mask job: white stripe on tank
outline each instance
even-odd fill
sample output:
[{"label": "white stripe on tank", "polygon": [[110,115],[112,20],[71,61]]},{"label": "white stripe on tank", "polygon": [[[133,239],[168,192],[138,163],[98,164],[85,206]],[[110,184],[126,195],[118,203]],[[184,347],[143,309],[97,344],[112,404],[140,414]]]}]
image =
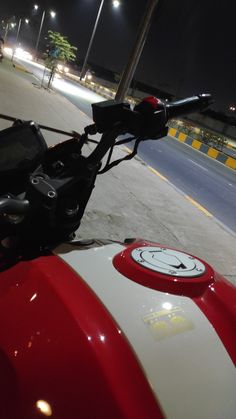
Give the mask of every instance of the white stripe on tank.
[{"label": "white stripe on tank", "polygon": [[126,278],[115,269],[112,263],[113,256],[125,249],[119,243],[85,250],[78,250],[69,245],[62,245],[57,248],[55,253],[80,275],[96,294],[107,308],[127,338],[135,352],[142,366],[148,380],[165,414],[168,419],[236,419],[236,372],[233,363],[220,339],[209,321],[193,301],[189,298],[172,295],[147,288]]}]

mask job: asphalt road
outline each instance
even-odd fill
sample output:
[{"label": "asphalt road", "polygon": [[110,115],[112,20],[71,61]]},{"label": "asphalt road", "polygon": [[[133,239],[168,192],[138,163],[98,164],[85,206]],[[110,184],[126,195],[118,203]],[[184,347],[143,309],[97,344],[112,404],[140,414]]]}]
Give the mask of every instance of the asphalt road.
[{"label": "asphalt road", "polygon": [[[208,210],[214,216],[229,228],[236,233],[236,172],[232,170],[192,148],[170,137],[167,137],[161,140],[151,141],[147,141],[141,144],[139,150],[139,156],[147,163],[168,179],[173,184]],[[58,90],[71,102],[86,114],[91,117],[91,103],[102,100],[104,100],[96,94],[71,81],[59,79],[54,81],[54,89]],[[42,79],[42,68],[32,63],[22,63],[40,79]]]},{"label": "asphalt road", "polygon": [[234,171],[201,153],[195,150],[189,146],[181,143],[170,137],[156,141],[148,141],[140,145],[139,156],[151,166],[155,168],[172,183],[186,194],[195,200],[207,209],[212,214],[223,223],[231,229],[236,232],[236,175]]}]

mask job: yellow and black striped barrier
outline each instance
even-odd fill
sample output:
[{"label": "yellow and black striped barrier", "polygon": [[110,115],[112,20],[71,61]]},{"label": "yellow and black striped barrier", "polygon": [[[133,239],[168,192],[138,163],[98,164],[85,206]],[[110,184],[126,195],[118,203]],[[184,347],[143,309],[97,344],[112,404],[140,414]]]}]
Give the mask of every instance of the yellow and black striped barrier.
[{"label": "yellow and black striped barrier", "polygon": [[169,135],[178,139],[178,140],[187,144],[212,158],[229,167],[236,170],[236,159],[225,154],[205,144],[198,140],[192,138],[174,128],[169,128]]}]

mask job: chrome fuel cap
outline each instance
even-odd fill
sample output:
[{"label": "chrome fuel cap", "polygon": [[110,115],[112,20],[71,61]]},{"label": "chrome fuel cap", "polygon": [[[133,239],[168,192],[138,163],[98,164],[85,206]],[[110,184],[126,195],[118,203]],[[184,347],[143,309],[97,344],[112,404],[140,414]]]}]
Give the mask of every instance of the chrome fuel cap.
[{"label": "chrome fuel cap", "polygon": [[139,264],[143,267],[156,272],[163,274],[184,278],[197,277],[203,275],[206,269],[203,263],[199,260],[192,256],[182,252],[162,247],[152,247],[146,246],[144,247],[136,248],[130,253],[134,261]]}]

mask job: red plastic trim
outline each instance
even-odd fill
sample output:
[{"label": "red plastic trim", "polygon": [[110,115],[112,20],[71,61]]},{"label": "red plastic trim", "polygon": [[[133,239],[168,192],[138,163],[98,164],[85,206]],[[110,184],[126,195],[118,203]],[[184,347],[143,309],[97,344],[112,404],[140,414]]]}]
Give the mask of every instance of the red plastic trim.
[{"label": "red plastic trim", "polygon": [[203,294],[198,298],[194,298],[193,300],[198,306],[208,319],[215,329],[235,365],[236,365],[236,287],[230,283],[222,276],[215,272],[215,282],[209,286],[207,288]]},{"label": "red plastic trim", "polygon": [[213,270],[210,265],[198,258],[205,265],[206,269],[205,273],[201,277],[191,278],[182,278],[174,277],[158,273],[147,269],[136,263],[132,258],[131,253],[133,249],[146,246],[155,246],[162,247],[160,244],[139,240],[127,246],[125,250],[115,256],[113,260],[113,265],[121,274],[134,281],[144,286],[163,292],[190,297],[198,306],[208,319],[215,329],[233,362],[236,366],[236,287],[231,284],[223,277]]},{"label": "red plastic trim", "polygon": [[156,247],[163,247],[162,245],[155,243],[143,241],[135,242],[129,246],[123,251],[115,256],[113,263],[114,267],[121,273],[128,278],[144,286],[163,292],[187,296],[191,298],[200,296],[208,286],[214,282],[214,272],[211,266],[199,259],[205,266],[206,270],[202,276],[191,278],[184,278],[162,274],[148,269],[142,266],[133,260],[131,254],[134,249],[147,246]]},{"label": "red plastic trim", "polygon": [[[3,416],[7,418],[29,419],[41,417],[36,408],[36,400],[46,400],[50,405],[54,416],[58,419],[95,419],[111,418],[116,419],[163,419],[163,414],[135,355],[124,335],[101,302],[80,276],[55,255],[20,263],[1,274],[0,291],[0,363],[2,374],[0,378],[0,414],[5,407]],[[14,408],[14,414],[9,412]]]}]

